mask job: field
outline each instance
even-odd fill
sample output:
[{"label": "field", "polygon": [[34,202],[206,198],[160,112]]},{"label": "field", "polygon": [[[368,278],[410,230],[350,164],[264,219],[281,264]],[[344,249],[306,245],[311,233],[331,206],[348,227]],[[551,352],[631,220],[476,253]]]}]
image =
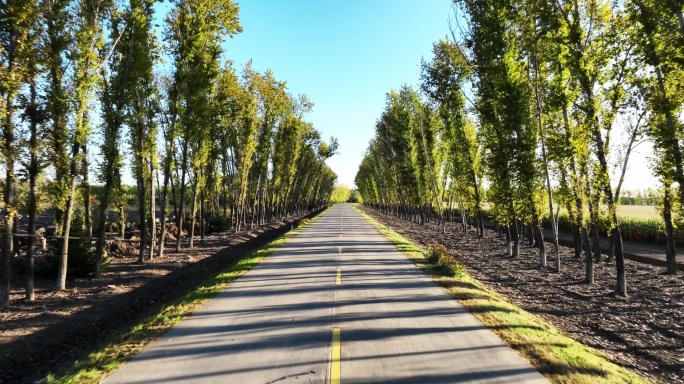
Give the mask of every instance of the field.
[{"label": "field", "polygon": [[[618,205],[618,216],[621,218],[650,219],[660,219],[661,217],[658,211],[656,206],[640,205]],[[490,209],[490,205],[486,203],[482,205],[485,210]],[[567,210],[561,207],[560,214],[567,214]],[[548,214],[548,205],[544,211],[544,212]],[[454,205],[454,209],[458,209],[458,207]],[[608,208],[605,206],[604,210]]]},{"label": "field", "polygon": [[656,206],[632,205],[619,205],[618,208],[618,217],[623,218],[629,217],[641,219],[660,219],[660,214],[658,211]]}]

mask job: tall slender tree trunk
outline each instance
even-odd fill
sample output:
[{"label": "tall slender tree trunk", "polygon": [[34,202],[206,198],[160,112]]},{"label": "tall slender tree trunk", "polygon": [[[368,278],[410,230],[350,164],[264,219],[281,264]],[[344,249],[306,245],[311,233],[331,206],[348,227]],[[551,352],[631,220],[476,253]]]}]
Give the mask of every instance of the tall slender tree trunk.
[{"label": "tall slender tree trunk", "polygon": [[187,168],[188,142],[187,144],[188,139],[186,138],[183,144],[183,148],[181,170],[181,176],[179,188],[179,200],[177,203],[178,209],[178,213],[176,217],[176,220],[178,228],[178,235],[175,248],[176,252],[179,252],[181,249],[181,236],[183,229],[184,202],[185,186],[185,180]]},{"label": "tall slender tree trunk", "polygon": [[[137,183],[137,188],[138,208],[140,224],[139,226],[140,234],[140,246],[138,254],[138,263],[143,263],[145,254],[146,253],[147,231],[146,214],[147,216],[146,201],[148,198],[146,187],[147,181],[142,174],[145,172],[139,172]],[[136,165],[142,170],[144,166],[143,164]]]},{"label": "tall slender tree trunk", "polygon": [[104,255],[104,250],[106,243],[105,234],[109,203],[109,199],[108,195],[112,192],[107,191],[107,187],[105,184],[105,190],[103,199],[100,204],[100,215],[98,220],[96,236],[97,236],[96,247],[96,267],[95,276],[100,277],[102,273],[102,266]]},{"label": "tall slender tree trunk", "polygon": [[150,160],[149,164],[150,168],[150,182],[149,186],[150,190],[149,196],[150,194],[150,243],[149,258],[151,261],[154,257],[155,248],[156,244],[156,206],[155,185],[154,181],[156,176],[156,171],[153,162]]},{"label": "tall slender tree trunk", "polygon": [[205,203],[204,190],[203,188],[200,192],[200,239],[201,243],[203,243],[205,239],[205,224],[206,220]]},{"label": "tall slender tree trunk", "polygon": [[[70,193],[67,202],[63,226],[63,231],[62,235],[63,239],[63,245],[61,250],[61,254],[58,273],[57,286],[57,290],[66,290],[66,284],[68,255],[71,226],[73,207],[77,182],[76,165],[74,160],[72,160],[71,170]],[[73,156],[75,157],[78,153],[78,149],[75,149]]]},{"label": "tall slender tree trunk", "polygon": [[194,248],[194,239],[196,219],[197,203],[197,187],[193,188],[192,196],[191,217],[190,221],[191,223],[190,227],[189,244],[189,248]]},{"label": "tall slender tree trunk", "polygon": [[[591,231],[590,235],[592,244],[592,250],[594,259],[596,262],[600,262],[601,256],[600,244],[598,222],[599,218],[599,200],[598,191],[592,191],[589,200],[590,224]],[[586,181],[589,183],[589,180]]]},{"label": "tall slender tree trunk", "polygon": [[6,179],[5,180],[4,200],[5,206],[4,227],[3,249],[0,267],[1,274],[0,279],[0,309],[6,308],[9,304],[11,272],[11,256],[13,252],[13,232],[16,214],[15,209],[15,199],[16,189],[15,182],[14,161],[15,141],[13,115],[14,112],[13,97],[9,94],[5,102],[4,143]]},{"label": "tall slender tree trunk", "polygon": [[520,242],[519,223],[518,221],[515,217],[513,220],[513,253],[512,257],[515,258],[519,257],[520,253]]},{"label": "tall slender tree trunk", "polygon": [[665,224],[666,234],[666,252],[667,274],[673,275],[677,275],[676,257],[676,253],[674,241],[674,227],[672,221],[672,195],[671,184],[669,180],[666,180],[663,184],[663,209],[662,213]]},{"label": "tall slender tree trunk", "polygon": [[586,227],[582,226],[581,230],[583,243],[585,248],[585,282],[588,284],[594,284],[594,270],[592,250],[592,246],[588,234]]},{"label": "tall slender tree trunk", "polygon": [[[535,98],[537,113],[541,147],[542,161],[544,169],[549,208],[549,216],[551,223],[554,249],[555,265],[555,272],[560,272],[560,263],[559,248],[558,229],[556,225],[553,208],[554,203],[553,196],[553,192],[550,180],[550,175],[546,151],[544,134],[543,115],[541,98],[537,81],[534,82]],[[535,54],[535,81],[538,76],[539,71]],[[542,231],[540,238],[541,238],[542,247],[544,242],[544,236]]]},{"label": "tall slender tree trunk", "polygon": [[83,184],[82,184],[84,207],[84,226],[85,232],[88,236],[92,236],[93,232],[92,212],[91,195],[89,177],[89,163],[87,157],[87,145],[82,145],[82,154],[83,152],[82,164]]},{"label": "tall slender tree trunk", "polygon": [[30,130],[29,149],[30,153],[29,176],[29,188],[28,215],[28,225],[27,232],[29,236],[26,257],[25,294],[26,301],[35,301],[34,282],[34,249],[35,239],[33,236],[35,233],[35,219],[37,212],[37,193],[36,180],[39,172],[38,155],[38,137],[37,130],[38,126],[37,119],[37,104],[36,99],[37,95],[36,88],[36,80],[34,76],[31,80],[30,89],[31,100],[30,103]]},{"label": "tall slender tree trunk", "polygon": [[164,244],[167,231],[166,228],[166,216],[167,218],[166,210],[168,190],[169,179],[170,175],[170,171],[169,166],[165,165],[163,173],[164,173],[164,179],[162,188],[161,192],[160,203],[160,209],[161,213],[160,222],[160,234],[158,246],[158,251],[157,256],[161,258],[164,252]]},{"label": "tall slender tree trunk", "polygon": [[125,239],[126,223],[126,219],[125,204],[127,203],[123,202],[119,207],[119,225],[120,223],[119,230],[119,235],[122,240]]}]

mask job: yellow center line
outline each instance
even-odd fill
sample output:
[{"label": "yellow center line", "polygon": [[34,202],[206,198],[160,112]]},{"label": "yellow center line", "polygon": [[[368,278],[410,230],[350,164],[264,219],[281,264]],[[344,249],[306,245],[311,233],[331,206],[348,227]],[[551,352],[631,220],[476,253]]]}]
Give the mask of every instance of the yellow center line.
[{"label": "yellow center line", "polygon": [[340,254],[341,252],[342,254],[342,246],[339,246],[338,250]]},{"label": "yellow center line", "polygon": [[341,267],[338,267],[337,270],[336,285],[341,285],[342,281],[342,272]]},{"label": "yellow center line", "polygon": [[340,338],[340,328],[333,328],[332,349],[331,356],[330,379],[330,384],[341,384],[341,361]]}]

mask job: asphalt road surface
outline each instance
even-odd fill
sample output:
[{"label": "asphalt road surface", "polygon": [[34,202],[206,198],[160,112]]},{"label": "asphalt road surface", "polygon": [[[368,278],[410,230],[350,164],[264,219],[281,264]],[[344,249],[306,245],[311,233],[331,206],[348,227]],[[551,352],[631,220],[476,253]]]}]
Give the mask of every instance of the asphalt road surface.
[{"label": "asphalt road surface", "polygon": [[212,300],[107,378],[103,383],[242,383],[251,384],[322,383],[484,383],[547,382],[541,375],[422,272],[347,204],[334,206],[315,222]]}]

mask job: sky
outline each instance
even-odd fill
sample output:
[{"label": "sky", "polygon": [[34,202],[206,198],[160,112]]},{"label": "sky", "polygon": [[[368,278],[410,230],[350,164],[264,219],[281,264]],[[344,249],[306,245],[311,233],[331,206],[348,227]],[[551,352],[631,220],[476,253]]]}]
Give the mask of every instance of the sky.
[{"label": "sky", "polygon": [[233,60],[236,68],[242,68],[251,57],[254,69],[261,71],[271,69],[277,79],[287,82],[288,89],[294,94],[304,93],[316,104],[307,118],[327,141],[332,136],[339,139],[339,154],[328,160],[328,164],[338,176],[338,182],[351,186],[369,141],[373,137],[375,122],[384,108],[386,94],[404,84],[419,85],[421,56],[429,59],[433,42],[445,37],[448,32],[448,20],[451,10],[451,0],[389,0],[303,1],[253,0],[240,2],[240,21],[244,31],[224,44],[226,57]]},{"label": "sky", "polygon": [[[348,0],[344,1],[312,0],[251,0],[239,1],[242,32],[224,43],[225,55],[240,70],[248,60],[253,59],[253,68],[259,71],[270,69],[278,80],[286,81],[290,92],[294,94],[304,93],[316,104],[307,118],[327,141],[332,135],[339,140],[339,154],[328,160],[328,164],[338,176],[338,182],[351,186],[369,141],[373,137],[375,124],[385,106],[385,94],[406,84],[419,86],[421,57],[430,60],[432,44],[449,33],[449,19],[453,14],[450,0]],[[638,147],[630,166],[623,189],[644,189],[657,184],[648,167],[647,157],[653,150],[646,142]]]}]

